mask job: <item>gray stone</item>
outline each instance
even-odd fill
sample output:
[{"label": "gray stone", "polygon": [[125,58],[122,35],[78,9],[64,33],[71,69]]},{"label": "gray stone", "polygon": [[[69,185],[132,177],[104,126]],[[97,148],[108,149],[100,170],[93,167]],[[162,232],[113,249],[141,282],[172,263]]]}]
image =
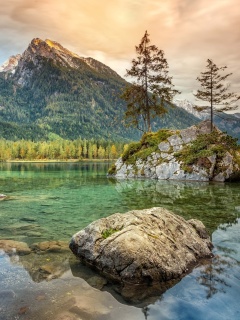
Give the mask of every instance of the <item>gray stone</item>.
[{"label": "gray stone", "polygon": [[168,153],[162,152],[161,153],[161,157],[164,159],[168,157],[170,155]]},{"label": "gray stone", "polygon": [[173,152],[175,152],[180,151],[183,147],[183,145],[174,145],[173,148]]},{"label": "gray stone", "polygon": [[216,164],[216,154],[215,154],[211,156],[210,156],[207,158],[210,162],[211,163],[211,167],[209,169],[209,177],[212,178],[214,173],[214,171]]},{"label": "gray stone", "polygon": [[201,167],[194,165],[191,167],[193,168],[193,172],[191,173],[186,173],[186,180],[199,181],[209,181],[209,175],[205,169]]},{"label": "gray stone", "polygon": [[[142,210],[136,210],[123,214],[117,213],[106,218],[100,219],[90,224],[84,229],[73,236],[70,243],[70,248],[74,254],[83,260],[87,265],[92,266],[98,270],[107,277],[121,283],[142,284],[147,284],[155,282],[161,283],[165,283],[174,279],[179,279],[203,258],[207,258],[212,256],[211,250],[212,245],[204,227],[201,223],[197,221],[189,223],[181,217],[163,208],[153,208]],[[107,230],[115,230],[108,237],[104,236]]]},{"label": "gray stone", "polygon": [[[168,179],[200,181],[223,181],[240,180],[240,172],[238,163],[236,160],[237,156],[227,151],[221,161],[217,157],[216,153],[208,157],[199,157],[195,164],[189,164],[185,170],[184,162],[179,162],[176,153],[196,139],[198,135],[209,133],[211,129],[211,125],[210,121],[204,121],[197,125],[180,131],[172,131],[173,134],[165,141],[159,143],[158,147],[161,153],[155,152],[148,156],[146,160],[141,159],[137,159],[135,165],[127,165],[120,159],[117,160],[116,165],[117,170],[116,178],[123,178],[144,177],[152,179]],[[215,127],[214,130],[217,130],[220,135],[225,135]]]},{"label": "gray stone", "polygon": [[173,179],[175,173],[179,170],[180,170],[180,164],[177,162],[173,161],[168,163],[164,162],[162,163],[156,167],[156,174],[158,179]]},{"label": "gray stone", "polygon": [[167,142],[161,142],[158,146],[159,150],[164,152],[168,152],[170,149],[170,144]]},{"label": "gray stone", "polygon": [[[117,166],[116,166],[116,172],[117,170],[116,177],[119,178],[125,178],[127,175],[127,166],[126,164],[122,164],[120,167],[121,162],[120,160],[116,161],[118,162],[118,167]],[[118,170],[117,168],[118,168],[119,168]]]},{"label": "gray stone", "polygon": [[215,176],[214,176],[212,180],[218,182],[224,182],[225,181],[225,177],[224,173],[220,172],[220,173]]},{"label": "gray stone", "polygon": [[182,129],[180,134],[182,139],[185,144],[189,143],[194,140],[196,139],[197,135],[197,127],[195,126],[193,126],[191,127],[183,130]]},{"label": "gray stone", "polygon": [[170,136],[167,140],[168,140],[171,146],[177,146],[183,144],[183,141],[180,136],[175,134],[175,135]]},{"label": "gray stone", "polygon": [[154,160],[158,160],[160,158],[160,154],[156,152],[153,152],[151,155],[153,159]]},{"label": "gray stone", "polygon": [[228,152],[226,152],[226,154],[222,160],[221,163],[221,165],[226,166],[228,166],[232,165],[233,160],[233,156]]},{"label": "gray stone", "polygon": [[[200,122],[197,127],[197,132],[198,136],[200,134],[207,134],[211,133],[211,122],[209,120],[205,120],[205,121]],[[214,128],[216,129],[215,125]]]}]

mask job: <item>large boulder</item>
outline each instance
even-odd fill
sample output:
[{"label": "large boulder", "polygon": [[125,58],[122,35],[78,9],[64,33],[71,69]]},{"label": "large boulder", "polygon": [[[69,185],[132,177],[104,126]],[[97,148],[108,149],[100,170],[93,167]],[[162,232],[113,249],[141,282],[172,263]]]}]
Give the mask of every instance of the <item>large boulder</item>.
[{"label": "large boulder", "polygon": [[187,221],[182,218],[163,208],[155,208],[131,211],[124,214],[117,213],[105,218],[100,219],[92,223],[72,237],[70,244],[70,248],[75,255],[88,265],[93,267],[108,278],[122,284],[143,284],[152,285],[161,283],[163,288],[167,288],[166,283],[173,284],[173,280],[179,279],[188,272],[202,259],[211,257],[212,244],[204,226],[200,221],[194,219]]}]

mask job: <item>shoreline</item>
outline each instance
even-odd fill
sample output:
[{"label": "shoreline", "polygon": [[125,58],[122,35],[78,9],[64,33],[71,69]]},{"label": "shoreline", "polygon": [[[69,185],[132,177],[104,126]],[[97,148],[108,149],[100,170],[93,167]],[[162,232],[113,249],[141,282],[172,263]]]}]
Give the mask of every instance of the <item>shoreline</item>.
[{"label": "shoreline", "polygon": [[60,160],[54,159],[50,159],[42,160],[39,159],[35,160],[10,160],[0,161],[0,163],[73,163],[90,162],[113,162],[117,160],[115,159],[80,159],[82,160],[76,159]]}]

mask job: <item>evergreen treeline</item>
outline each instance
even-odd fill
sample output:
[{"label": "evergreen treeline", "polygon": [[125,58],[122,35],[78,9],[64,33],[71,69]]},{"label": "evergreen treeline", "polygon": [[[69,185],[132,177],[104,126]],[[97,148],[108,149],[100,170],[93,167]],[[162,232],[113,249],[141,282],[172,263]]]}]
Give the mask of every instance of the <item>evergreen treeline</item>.
[{"label": "evergreen treeline", "polygon": [[0,140],[0,161],[11,160],[49,160],[88,159],[115,159],[119,157],[125,147],[128,146],[120,142],[116,143],[103,140],[93,140],[79,139],[71,141],[62,139],[60,140],[36,142],[25,140],[15,141],[3,140]]}]

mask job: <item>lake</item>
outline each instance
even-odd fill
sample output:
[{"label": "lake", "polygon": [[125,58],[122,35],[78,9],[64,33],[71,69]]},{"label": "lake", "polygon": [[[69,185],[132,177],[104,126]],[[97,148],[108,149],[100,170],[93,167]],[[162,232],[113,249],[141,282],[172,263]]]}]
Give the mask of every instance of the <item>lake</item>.
[{"label": "lake", "polygon": [[117,212],[123,213],[133,209],[139,209],[162,206],[187,219],[196,218],[203,222],[211,235],[214,246],[214,258],[207,263],[196,268],[173,287],[160,296],[152,297],[141,306],[124,302],[111,286],[105,285],[104,279],[80,264],[70,252],[52,252],[31,254],[26,256],[8,255],[0,250],[0,320],[22,319],[27,320],[78,320],[100,319],[129,320],[154,320],[207,319],[211,320],[240,319],[240,183],[210,183],[144,180],[116,180],[105,176],[110,164],[98,162],[84,162],[80,163],[0,163],[0,193],[7,195],[6,200],[0,201],[0,239],[8,239],[25,242],[29,245],[46,241],[60,241],[69,242],[72,235],[93,221]]}]

